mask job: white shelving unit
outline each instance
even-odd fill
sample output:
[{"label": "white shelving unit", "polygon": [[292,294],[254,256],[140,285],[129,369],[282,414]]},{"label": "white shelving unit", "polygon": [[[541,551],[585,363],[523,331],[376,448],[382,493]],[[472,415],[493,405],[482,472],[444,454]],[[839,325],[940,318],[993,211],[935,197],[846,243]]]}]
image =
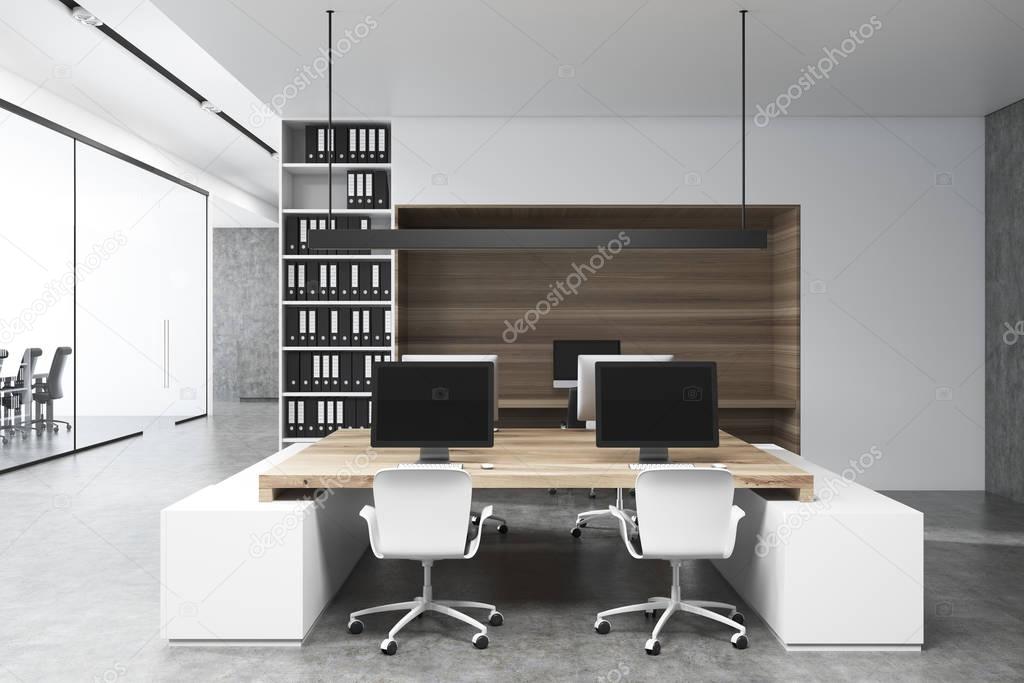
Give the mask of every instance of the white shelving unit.
[{"label": "white shelving unit", "polygon": [[[347,197],[346,175],[349,170],[384,170],[388,173],[389,186],[393,188],[392,163],[332,163],[333,183],[331,188],[333,209],[328,212],[328,163],[303,163],[306,125],[327,124],[326,119],[287,119],[282,122],[282,147],[279,166],[279,250],[280,259],[279,278],[279,340],[280,350],[279,395],[281,399],[279,413],[279,441],[284,444],[316,442],[319,437],[286,437],[286,399],[305,398],[351,398],[370,399],[371,392],[286,392],[286,353],[295,351],[373,353],[388,354],[396,359],[397,334],[392,334],[392,346],[284,346],[284,312],[288,306],[385,307],[391,310],[394,324],[394,300],[382,301],[286,301],[283,296],[284,288],[283,278],[286,263],[305,260],[320,261],[386,261],[391,269],[392,289],[396,286],[396,257],[393,251],[376,250],[369,254],[349,255],[285,254],[284,234],[288,218],[297,215],[357,215],[370,216],[371,229],[393,229],[393,205],[387,209],[346,209]],[[334,120],[335,125],[383,124],[391,129],[391,122],[370,121]]]}]

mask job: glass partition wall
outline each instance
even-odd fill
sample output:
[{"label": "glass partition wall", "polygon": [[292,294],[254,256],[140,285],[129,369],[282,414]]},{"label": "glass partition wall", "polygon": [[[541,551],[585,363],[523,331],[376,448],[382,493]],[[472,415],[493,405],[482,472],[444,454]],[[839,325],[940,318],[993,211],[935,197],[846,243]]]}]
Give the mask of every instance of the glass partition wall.
[{"label": "glass partition wall", "polygon": [[207,197],[205,192],[1,101],[0,154],[0,308],[0,373],[0,472],[129,436],[207,413]]}]

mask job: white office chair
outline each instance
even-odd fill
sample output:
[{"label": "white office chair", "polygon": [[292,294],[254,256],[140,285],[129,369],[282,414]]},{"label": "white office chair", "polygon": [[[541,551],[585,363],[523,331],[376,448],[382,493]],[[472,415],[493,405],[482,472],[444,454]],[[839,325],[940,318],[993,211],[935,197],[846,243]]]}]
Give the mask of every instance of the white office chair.
[{"label": "white office chair", "polygon": [[[365,506],[359,513],[367,522],[372,553],[379,559],[405,559],[421,561],[424,571],[423,595],[410,601],[390,604],[352,612],[348,624],[349,633],[362,633],[364,626],[360,616],[391,611],[408,610],[379,645],[383,654],[392,655],[397,652],[396,634],[412,620],[427,611],[436,612],[458,619],[478,629],[471,642],[480,650],[488,647],[487,626],[454,608],[458,607],[489,610],[488,621],[491,626],[501,626],[504,618],[494,605],[467,601],[438,601],[433,598],[431,582],[431,567],[435,561],[445,559],[470,559],[477,553],[483,534],[479,533],[467,544],[466,520],[469,513],[472,494],[471,477],[466,471],[457,469],[395,469],[383,469],[376,474],[373,485],[374,506]],[[491,516],[493,506],[487,505],[480,514],[483,521]]]},{"label": "white office chair", "polygon": [[[499,393],[498,354],[403,354],[401,358],[402,362],[487,362],[492,363],[494,369],[493,374],[493,398],[494,410],[493,415],[495,427],[495,431],[498,431],[499,415]],[[501,534],[507,534],[509,528],[505,519],[497,516],[492,516],[490,521],[496,525],[497,531]],[[471,513],[470,521],[475,525],[481,525],[480,516],[475,513]]]},{"label": "white office chair", "polygon": [[[577,361],[577,379],[578,383],[577,396],[577,416],[580,421],[586,421],[588,429],[594,429],[596,425],[596,363],[601,362],[665,362],[672,361],[674,357],[668,354],[640,355],[579,355]],[[610,516],[607,509],[584,511],[577,515],[576,521],[570,532],[573,537],[580,538],[582,529],[592,520]],[[636,521],[638,517],[633,510],[625,508],[623,489],[619,488],[616,492],[616,502],[614,507],[626,513],[631,533],[636,534]],[[595,490],[590,489],[590,497],[595,498]]]},{"label": "white office chair", "polygon": [[[610,632],[609,616],[641,611],[651,615],[656,610],[664,610],[645,646],[648,655],[659,655],[661,648],[659,634],[673,613],[682,611],[712,619],[736,629],[730,640],[736,649],[745,649],[748,645],[743,615],[732,604],[704,601],[683,601],[680,595],[680,567],[683,560],[729,558],[733,552],[738,522],[746,515],[742,509],[732,504],[734,491],[732,476],[728,471],[713,469],[666,469],[643,470],[636,479],[636,506],[643,523],[639,530],[641,553],[632,543],[627,532],[628,521],[623,511],[610,506],[610,511],[619,521],[621,535],[630,555],[637,559],[667,559],[672,565],[672,583],[670,597],[652,597],[646,602],[603,611],[598,614],[593,628],[601,635]],[[714,612],[710,608],[726,610],[727,616]]]}]

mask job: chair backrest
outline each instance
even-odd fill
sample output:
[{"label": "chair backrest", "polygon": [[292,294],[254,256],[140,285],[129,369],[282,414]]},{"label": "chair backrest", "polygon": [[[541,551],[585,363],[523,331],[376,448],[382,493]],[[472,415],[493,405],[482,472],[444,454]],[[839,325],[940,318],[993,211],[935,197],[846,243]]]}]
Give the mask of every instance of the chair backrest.
[{"label": "chair backrest", "polygon": [[577,420],[596,420],[596,384],[595,367],[597,362],[665,362],[673,360],[673,356],[668,354],[648,355],[579,355],[577,361],[578,365],[577,374]]},{"label": "chair backrest", "polygon": [[641,472],[636,481],[636,509],[640,525],[640,535],[644,556],[658,558],[707,558],[722,557],[733,545],[731,521],[734,487],[732,476],[728,471],[713,469],[654,469]]},{"label": "chair backrest", "polygon": [[408,558],[458,556],[465,552],[472,494],[471,476],[462,469],[395,469],[380,470],[374,478],[373,493],[378,525],[379,552],[384,556]]},{"label": "chair backrest", "polygon": [[67,357],[72,353],[71,347],[58,347],[55,351],[47,377],[46,384],[47,393],[50,399],[59,399],[63,397],[62,386],[62,376]]},{"label": "chair backrest", "polygon": [[499,407],[498,354],[492,354],[403,354],[401,358],[402,362],[489,362],[493,364],[494,406],[494,419],[497,424],[499,417]]}]

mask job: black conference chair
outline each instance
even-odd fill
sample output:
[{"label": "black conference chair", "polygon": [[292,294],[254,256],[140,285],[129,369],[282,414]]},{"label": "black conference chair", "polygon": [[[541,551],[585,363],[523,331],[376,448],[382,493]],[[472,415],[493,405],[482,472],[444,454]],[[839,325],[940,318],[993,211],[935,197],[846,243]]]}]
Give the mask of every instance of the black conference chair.
[{"label": "black conference chair", "polygon": [[11,368],[11,372],[5,372],[0,389],[0,414],[6,413],[6,418],[0,424],[0,443],[6,443],[8,433],[19,434],[26,439],[30,431],[31,415],[25,416],[26,407],[31,407],[31,402],[24,399],[31,389],[31,381],[37,359],[43,354],[40,348],[27,348],[18,361],[13,361],[8,358],[4,363],[15,363],[15,367]]},{"label": "black conference chair", "polygon": [[36,428],[37,433],[42,433],[43,429],[51,429],[55,432],[59,431],[59,424],[65,425],[67,430],[71,430],[72,426],[69,422],[53,419],[53,401],[63,398],[62,381],[62,376],[67,357],[71,355],[72,351],[71,347],[57,347],[49,371],[46,375],[38,377],[33,385],[32,400],[43,408],[43,417],[32,421],[30,425],[43,425]]}]

